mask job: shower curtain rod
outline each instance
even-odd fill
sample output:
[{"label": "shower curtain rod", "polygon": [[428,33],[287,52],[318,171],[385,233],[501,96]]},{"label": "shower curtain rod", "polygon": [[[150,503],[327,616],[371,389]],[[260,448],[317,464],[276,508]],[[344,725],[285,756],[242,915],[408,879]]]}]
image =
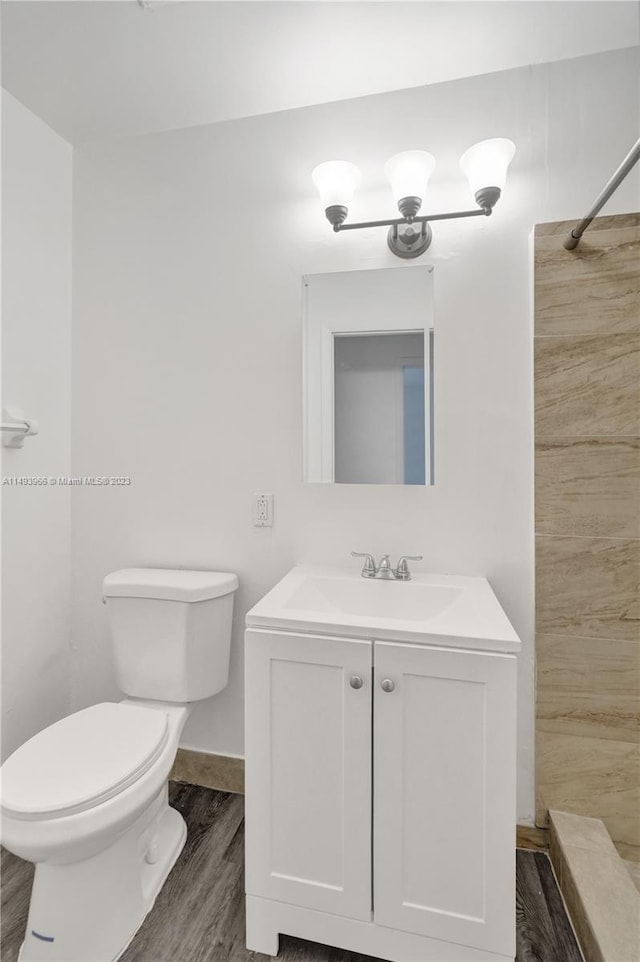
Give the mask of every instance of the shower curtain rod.
[{"label": "shower curtain rod", "polygon": [[597,214],[640,158],[640,138],[632,148],[596,200],[592,208],[585,216],[570,232],[563,245],[568,250],[574,250],[578,245],[581,237]]}]

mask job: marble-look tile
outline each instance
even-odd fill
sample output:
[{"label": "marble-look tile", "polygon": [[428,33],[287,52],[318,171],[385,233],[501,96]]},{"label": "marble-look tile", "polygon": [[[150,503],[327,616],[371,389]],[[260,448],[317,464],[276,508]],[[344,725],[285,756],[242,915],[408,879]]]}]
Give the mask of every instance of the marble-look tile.
[{"label": "marble-look tile", "polygon": [[622,858],[626,860],[635,862],[640,864],[640,845],[632,845],[619,841],[615,841],[615,847]]},{"label": "marble-look tile", "polygon": [[[604,818],[618,844],[627,847],[640,845],[640,763],[638,743],[640,603],[640,380],[640,214],[597,217],[575,251],[566,252],[561,245],[574,220],[535,226],[535,294],[536,536],[537,654],[538,668],[537,723],[537,821],[544,823],[548,806]],[[580,935],[588,962],[609,962],[585,920]],[[570,871],[563,887],[569,903],[573,881]],[[549,850],[554,857],[553,832]]]},{"label": "marble-look tile", "polygon": [[236,794],[244,794],[244,759],[240,758],[213,754],[186,749],[179,749],[169,778],[175,781]]},{"label": "marble-look tile", "polygon": [[640,538],[640,438],[626,437],[616,438],[594,437],[571,439],[541,439],[537,441],[535,455],[535,526],[537,534],[629,538]]},{"label": "marble-look tile", "polygon": [[555,334],[618,333],[640,330],[640,227],[617,228],[590,232],[583,236],[579,246],[573,251],[565,250],[558,236],[535,236],[535,332],[536,336]]},{"label": "marble-look tile", "polygon": [[538,633],[633,641],[640,639],[640,540],[536,536],[536,625]]},{"label": "marble-look tile", "polygon": [[637,890],[640,892],[640,863],[634,861],[626,860],[625,859],[624,864]]},{"label": "marble-look tile", "polygon": [[617,852],[605,825],[601,819],[555,810],[549,810],[550,832],[551,836],[562,843],[562,846],[573,846],[582,848],[611,857],[615,856]]},{"label": "marble-look tile", "polygon": [[546,731],[634,742],[640,741],[640,642],[538,634],[536,638],[537,693],[536,712],[538,729]]},{"label": "marble-look tile", "polygon": [[564,857],[554,827],[552,815],[554,813],[549,811],[548,816],[549,828],[548,826],[549,845],[548,854],[554,870],[555,875],[561,891],[563,887],[563,876],[566,869],[564,862]]},{"label": "marble-look tile", "polygon": [[[592,222],[585,237],[600,230],[607,230],[634,227],[640,227],[640,211],[630,213],[598,216]],[[535,238],[553,235],[565,235],[576,226],[577,219],[557,221],[535,224]]]},{"label": "marble-look tile", "polygon": [[604,958],[601,951],[594,933],[591,928],[582,903],[579,892],[567,868],[563,855],[561,873],[556,872],[556,877],[564,899],[565,905],[578,940],[585,962],[611,962]]},{"label": "marble-look tile", "polygon": [[594,934],[591,929],[578,892],[573,883],[566,861],[564,847],[556,830],[554,817],[557,813],[550,813],[549,824],[549,855],[557,882],[564,899],[566,907],[579,943],[585,962],[607,962],[602,957]]},{"label": "marble-look tile", "polygon": [[609,856],[572,846],[563,846],[564,868],[562,876],[563,893],[582,946],[587,962],[635,962],[640,958],[640,897],[622,861],[617,854]]},{"label": "marble-look tile", "polygon": [[591,738],[547,732],[538,729],[536,737],[537,824],[546,824],[548,809],[555,809],[602,819],[613,840],[632,845],[640,845],[640,746],[631,743],[598,738]]},{"label": "marble-look tile", "polygon": [[535,439],[572,437],[617,436],[640,436],[640,333],[628,334],[535,337],[534,342],[535,368]]},{"label": "marble-look tile", "polygon": [[618,854],[603,823],[599,820],[556,811],[550,811],[550,857],[562,892],[587,962],[638,962],[640,949],[640,900],[624,863]]}]

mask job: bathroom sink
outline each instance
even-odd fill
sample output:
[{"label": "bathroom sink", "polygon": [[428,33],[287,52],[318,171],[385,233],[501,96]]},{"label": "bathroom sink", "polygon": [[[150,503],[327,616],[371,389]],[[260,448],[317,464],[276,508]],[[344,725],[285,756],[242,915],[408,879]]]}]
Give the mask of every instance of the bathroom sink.
[{"label": "bathroom sink", "polygon": [[463,591],[462,587],[434,584],[426,584],[415,580],[403,584],[405,591],[398,591],[399,582],[309,575],[305,577],[285,602],[286,608],[296,610],[312,610],[323,613],[406,620],[422,620],[436,616],[453,604]]},{"label": "bathroom sink", "polygon": [[517,651],[521,647],[519,639],[485,578],[426,574],[414,574],[409,582],[361,578],[359,569],[300,565],[294,568],[247,613],[246,626],[352,637],[369,637],[382,640],[402,640],[418,643],[458,645],[465,639],[468,647],[499,651]]}]

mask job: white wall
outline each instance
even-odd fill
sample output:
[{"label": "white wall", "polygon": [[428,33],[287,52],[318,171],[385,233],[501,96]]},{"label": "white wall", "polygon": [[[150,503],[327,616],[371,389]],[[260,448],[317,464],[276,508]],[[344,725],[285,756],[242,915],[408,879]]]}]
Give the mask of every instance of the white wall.
[{"label": "white wall", "polygon": [[[70,468],[71,312],[71,202],[72,148],[10,95],[2,91],[2,404],[21,408],[24,414],[39,420],[40,434],[25,440],[24,449],[2,449],[2,477],[31,477],[68,476]],[[69,487],[2,485],[2,758],[11,753],[22,741],[69,712],[70,682],[69,678],[70,508]]]},{"label": "white wall", "polygon": [[[184,746],[223,753],[243,753],[242,646],[244,612],[297,561],[353,564],[349,550],[423,554],[422,570],[487,575],[523,640],[520,672],[518,817],[525,822],[533,819],[533,582],[532,333],[528,239],[533,223],[582,215],[638,135],[638,51],[626,51],[259,117],[80,148],[76,155],[74,242],[74,473],[132,476],[131,487],[76,489],[73,506],[74,600],[74,705],[116,696],[100,584],[106,572],[125,565],[188,566],[236,571],[239,575],[230,682],[225,692],[198,707],[185,732]],[[438,157],[428,208],[469,207],[469,197],[456,160],[469,144],[494,134],[513,138],[518,150],[504,197],[492,218],[435,224],[433,245],[423,261],[435,265],[436,484],[434,488],[312,485],[301,482],[301,274],[400,265],[387,248],[384,230],[334,235],[324,220],[308,174],[315,164],[338,156],[360,164],[366,186],[352,212],[354,219],[394,213],[382,173],[383,161],[402,148],[426,147]],[[275,527],[252,528],[251,495],[256,490],[275,494]],[[636,176],[621,188],[608,211],[637,208]]]}]

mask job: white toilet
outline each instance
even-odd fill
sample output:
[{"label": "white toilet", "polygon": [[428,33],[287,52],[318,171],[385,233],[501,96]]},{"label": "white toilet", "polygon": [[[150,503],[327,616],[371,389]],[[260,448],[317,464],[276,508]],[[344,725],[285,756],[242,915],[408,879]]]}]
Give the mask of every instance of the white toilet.
[{"label": "white toilet", "polygon": [[2,841],[7,849],[36,865],[26,933],[19,958],[23,962],[112,962],[121,955],[147,914],[184,845],[187,829],[180,814],[168,806],[167,783],[191,702],[206,699],[227,686],[233,600],[239,582],[233,573],[133,568],[110,573],[104,580],[103,591],[112,634],[119,687],[130,697],[119,703],[102,703],[70,715],[34,736],[7,759],[1,770]]}]

